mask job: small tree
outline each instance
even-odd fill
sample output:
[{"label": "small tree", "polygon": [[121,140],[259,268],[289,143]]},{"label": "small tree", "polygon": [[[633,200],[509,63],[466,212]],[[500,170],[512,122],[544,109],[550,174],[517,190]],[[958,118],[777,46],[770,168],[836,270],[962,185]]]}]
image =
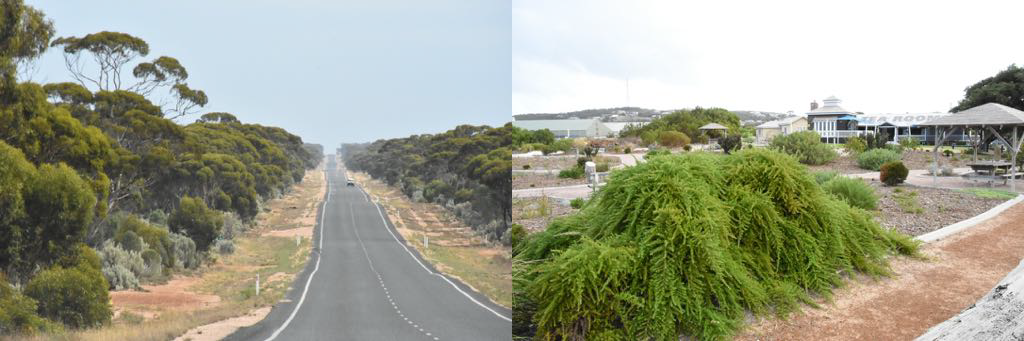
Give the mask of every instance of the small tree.
[{"label": "small tree", "polygon": [[889,186],[895,186],[905,181],[908,175],[909,171],[901,161],[892,161],[882,165],[880,171],[880,180],[885,184]]},{"label": "small tree", "polygon": [[728,154],[735,150],[740,150],[742,147],[742,136],[737,134],[729,135],[718,140],[718,144],[722,147],[724,152]]},{"label": "small tree", "polygon": [[867,149],[867,145],[864,139],[860,137],[850,137],[847,141],[844,147],[850,153],[855,155],[861,153]]},{"label": "small tree", "polygon": [[168,223],[173,232],[179,232],[184,231],[196,244],[197,250],[203,251],[207,250],[213,241],[219,236],[223,223],[222,215],[218,212],[209,208],[202,199],[185,196],[181,200],[178,208],[171,216]]},{"label": "small tree", "polygon": [[109,323],[112,315],[107,282],[99,270],[84,264],[71,268],[56,267],[42,271],[29,281],[25,288],[25,294],[38,302],[38,310],[40,314],[74,328],[85,328],[94,327]]}]

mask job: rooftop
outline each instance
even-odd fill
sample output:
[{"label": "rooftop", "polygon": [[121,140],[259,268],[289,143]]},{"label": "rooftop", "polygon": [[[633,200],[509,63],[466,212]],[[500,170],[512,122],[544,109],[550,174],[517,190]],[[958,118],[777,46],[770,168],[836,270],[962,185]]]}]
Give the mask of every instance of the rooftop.
[{"label": "rooftop", "polygon": [[995,125],[1024,125],[1024,111],[996,103],[988,103],[945,116],[936,118],[920,124],[926,126],[972,126]]}]

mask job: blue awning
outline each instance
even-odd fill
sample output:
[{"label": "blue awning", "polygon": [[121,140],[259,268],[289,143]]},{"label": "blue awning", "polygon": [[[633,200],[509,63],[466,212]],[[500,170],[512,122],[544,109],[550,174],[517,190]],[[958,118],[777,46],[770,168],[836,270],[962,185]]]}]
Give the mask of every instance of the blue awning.
[{"label": "blue awning", "polygon": [[847,115],[837,118],[837,120],[851,120],[855,121],[859,120],[856,116],[850,115]]}]

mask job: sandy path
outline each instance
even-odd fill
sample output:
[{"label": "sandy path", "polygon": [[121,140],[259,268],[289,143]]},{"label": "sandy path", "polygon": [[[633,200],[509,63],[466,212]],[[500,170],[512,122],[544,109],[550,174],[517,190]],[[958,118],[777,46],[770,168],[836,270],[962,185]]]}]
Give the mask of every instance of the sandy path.
[{"label": "sandy path", "polygon": [[1024,205],[1017,205],[999,215],[965,232],[926,246],[921,249],[930,259],[922,261],[902,257],[891,263],[896,276],[879,280],[859,279],[836,291],[834,304],[824,304],[821,309],[805,308],[802,313],[793,314],[788,320],[763,319],[750,327],[736,339],[745,340],[789,340],[804,339],[827,340],[910,340],[920,335],[932,326],[950,318],[977,301],[1015,267],[1024,255]]}]

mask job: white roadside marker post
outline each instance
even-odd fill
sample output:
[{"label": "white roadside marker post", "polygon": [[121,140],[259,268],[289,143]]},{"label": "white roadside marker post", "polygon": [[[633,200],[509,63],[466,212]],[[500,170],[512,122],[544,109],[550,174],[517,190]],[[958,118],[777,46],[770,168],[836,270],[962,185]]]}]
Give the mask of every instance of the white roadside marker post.
[{"label": "white roadside marker post", "polygon": [[301,236],[296,235],[295,237],[296,247],[298,247],[300,245],[301,241]]},{"label": "white roadside marker post", "polygon": [[259,283],[260,283],[259,279],[259,275],[257,272],[256,276],[255,287],[255,295],[258,296],[259,296],[260,287]]},{"label": "white roadside marker post", "polygon": [[428,236],[425,234],[424,233],[423,240],[424,249],[428,249],[429,247]]}]

